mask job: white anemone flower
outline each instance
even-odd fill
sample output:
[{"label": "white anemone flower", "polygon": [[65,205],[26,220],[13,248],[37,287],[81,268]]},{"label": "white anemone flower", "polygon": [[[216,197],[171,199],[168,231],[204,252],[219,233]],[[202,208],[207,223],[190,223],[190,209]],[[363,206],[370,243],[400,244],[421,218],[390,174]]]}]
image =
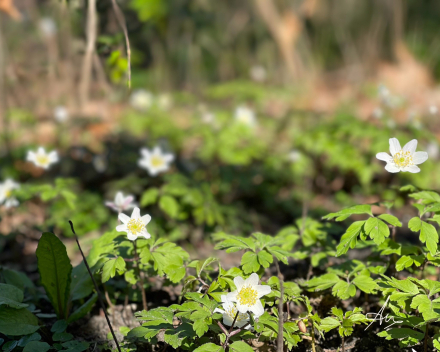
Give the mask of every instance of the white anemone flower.
[{"label": "white anemone flower", "polygon": [[11,179],[7,179],[2,183],[0,183],[0,204],[4,203],[5,207],[8,208],[18,206],[19,204],[18,200],[14,197],[11,196],[14,189],[16,189],[20,188],[20,185]]},{"label": "white anemone flower", "polygon": [[54,110],[54,116],[57,122],[58,121],[59,123],[63,123],[67,121],[69,117],[69,114],[67,109],[63,106],[56,106]]},{"label": "white anemone flower", "polygon": [[[223,314],[223,325],[231,326],[233,322],[238,311],[235,305],[226,295],[222,295],[221,300],[223,309],[216,308],[213,313],[218,312]],[[240,328],[247,324],[250,321],[249,314],[245,313],[238,313],[237,318],[233,326]],[[252,327],[249,325],[244,329],[249,329]]]},{"label": "white anemone flower", "polygon": [[132,107],[136,109],[141,111],[145,111],[151,108],[153,104],[154,100],[154,97],[152,93],[142,89],[140,89],[133,92],[130,97],[130,103]]},{"label": "white anemone flower", "polygon": [[172,106],[173,105],[173,101],[171,95],[167,93],[162,93],[164,94],[160,94],[157,99],[157,103],[160,109],[164,110],[165,111],[169,110]]},{"label": "white anemone flower", "polygon": [[387,162],[385,168],[389,173],[406,172],[416,173],[420,172],[420,168],[417,165],[421,164],[428,159],[428,152],[416,152],[417,145],[417,141],[418,140],[414,139],[407,143],[402,149],[399,142],[396,138],[391,138],[389,141],[390,145],[390,149],[391,157],[388,153],[382,152],[377,154],[376,157],[378,159]]},{"label": "white anemone flower", "polygon": [[49,169],[50,165],[59,161],[58,154],[56,151],[52,151],[48,153],[47,154],[45,150],[43,147],[39,147],[37,151],[36,152],[32,151],[28,151],[27,157],[27,161],[33,162],[35,165],[44,169]]},{"label": "white anemone flower", "polygon": [[174,159],[174,155],[170,153],[164,153],[160,147],[156,146],[152,151],[146,148],[141,148],[140,153],[141,151],[141,158],[138,162],[139,166],[147,170],[151,176],[155,176],[161,172],[165,172],[170,168],[170,164]]},{"label": "white anemone flower", "polygon": [[126,210],[133,209],[136,205],[137,204],[133,202],[135,197],[131,195],[127,195],[125,198],[123,194],[123,193],[119,191],[116,194],[114,202],[105,201],[105,205],[107,206],[119,213],[120,213]]},{"label": "white anemone flower", "polygon": [[52,18],[48,17],[43,17],[39,22],[39,28],[42,33],[45,37],[49,38],[55,35],[57,31],[57,27],[55,22]]},{"label": "white anemone flower", "polygon": [[245,106],[240,106],[236,108],[235,113],[235,120],[239,123],[252,127],[256,126],[256,119],[254,111],[249,108]]},{"label": "white anemone flower", "polygon": [[289,161],[294,162],[296,162],[301,159],[302,155],[303,154],[299,151],[295,149],[288,154],[288,157]]},{"label": "white anemone flower", "polygon": [[253,313],[257,316],[261,316],[264,312],[263,306],[260,300],[261,297],[271,292],[270,286],[258,285],[259,277],[256,273],[252,273],[250,277],[245,280],[239,276],[234,279],[237,290],[227,294],[228,299],[233,302],[236,302],[236,307],[240,313],[246,313],[249,311]]},{"label": "white anemone flower", "polygon": [[129,217],[123,213],[119,213],[118,219],[123,223],[115,228],[119,232],[127,232],[127,238],[132,241],[136,240],[139,236],[148,239],[152,236],[148,232],[146,226],[151,220],[151,215],[145,215],[141,217],[139,208],[135,207],[132,213],[131,217]]}]

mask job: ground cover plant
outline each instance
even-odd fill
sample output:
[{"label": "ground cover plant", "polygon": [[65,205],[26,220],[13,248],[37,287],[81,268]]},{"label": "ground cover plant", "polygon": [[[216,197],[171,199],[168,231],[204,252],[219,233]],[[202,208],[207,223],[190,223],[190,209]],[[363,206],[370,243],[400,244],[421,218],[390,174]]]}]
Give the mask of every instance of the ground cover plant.
[{"label": "ground cover plant", "polygon": [[401,2],[373,7],[361,0],[355,9],[349,1],[341,0],[330,8],[311,0],[289,2],[266,0],[231,2],[136,0],[39,3],[0,0],[0,349],[5,352],[180,351],[210,352],[293,351],[331,352],[440,351],[440,212],[438,94],[432,82],[438,77],[436,41],[431,34],[436,27],[434,3],[422,8]]}]

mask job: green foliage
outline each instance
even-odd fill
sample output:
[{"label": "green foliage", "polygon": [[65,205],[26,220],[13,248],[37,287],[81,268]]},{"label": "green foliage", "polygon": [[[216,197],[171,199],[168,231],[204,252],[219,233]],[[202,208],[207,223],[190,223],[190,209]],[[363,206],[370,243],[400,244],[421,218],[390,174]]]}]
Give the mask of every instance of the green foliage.
[{"label": "green foliage", "polygon": [[30,312],[25,308],[19,309],[11,308],[4,305],[0,307],[0,333],[7,335],[16,336],[31,334],[35,332],[39,329],[38,321],[37,317]]},{"label": "green foliage", "polygon": [[327,317],[321,321],[321,328],[326,332],[327,332],[333,329],[338,328],[339,335],[342,337],[345,336],[350,336],[353,332],[353,326],[359,324],[366,324],[370,320],[361,314],[362,310],[361,308],[356,308],[352,311],[347,311],[344,313],[340,308],[333,307],[331,311],[332,311],[333,317]]}]

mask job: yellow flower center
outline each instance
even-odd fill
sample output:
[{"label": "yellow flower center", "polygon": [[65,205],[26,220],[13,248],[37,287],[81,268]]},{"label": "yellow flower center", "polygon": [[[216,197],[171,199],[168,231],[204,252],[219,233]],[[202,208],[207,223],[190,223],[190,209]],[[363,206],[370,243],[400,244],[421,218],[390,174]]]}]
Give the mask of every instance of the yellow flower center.
[{"label": "yellow flower center", "polygon": [[142,220],[140,219],[130,219],[127,225],[127,229],[134,235],[136,235],[141,232],[144,228],[145,226]]},{"label": "yellow flower center", "polygon": [[151,165],[156,168],[161,166],[165,163],[164,162],[163,158],[162,158],[158,156],[152,156],[151,159]]},{"label": "yellow flower center", "polygon": [[255,305],[258,296],[257,291],[251,286],[243,286],[237,296],[237,298],[238,302],[242,305],[246,305],[251,306]]},{"label": "yellow flower center", "polygon": [[[228,309],[226,309],[226,312],[233,321],[237,313],[237,308],[234,306],[232,306]],[[236,320],[236,323],[243,321],[245,321],[248,319],[248,315],[245,313],[239,313]]]},{"label": "yellow flower center", "polygon": [[36,160],[38,164],[42,165],[46,165],[49,164],[49,159],[47,155],[41,154],[37,154],[36,156]]},{"label": "yellow flower center", "polygon": [[411,153],[410,151],[405,152],[402,150],[395,154],[393,158],[395,165],[402,168],[408,166],[413,165],[413,161]]},{"label": "yellow flower center", "polygon": [[6,190],[5,193],[5,198],[9,198],[12,194],[12,191],[10,190]]}]

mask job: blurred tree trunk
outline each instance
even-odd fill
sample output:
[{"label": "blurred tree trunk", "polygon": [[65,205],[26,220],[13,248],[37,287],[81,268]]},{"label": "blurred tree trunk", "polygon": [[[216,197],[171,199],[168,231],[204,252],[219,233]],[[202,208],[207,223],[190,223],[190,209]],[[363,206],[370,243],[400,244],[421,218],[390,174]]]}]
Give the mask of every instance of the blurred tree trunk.
[{"label": "blurred tree trunk", "polygon": [[297,42],[303,30],[303,26],[304,18],[313,16],[316,10],[317,0],[305,0],[297,11],[290,9],[284,9],[281,13],[273,0],[255,0],[255,4],[259,14],[267,26],[279,48],[282,58],[289,74],[293,79],[297,80],[304,77],[306,69],[305,65],[297,49]]}]

